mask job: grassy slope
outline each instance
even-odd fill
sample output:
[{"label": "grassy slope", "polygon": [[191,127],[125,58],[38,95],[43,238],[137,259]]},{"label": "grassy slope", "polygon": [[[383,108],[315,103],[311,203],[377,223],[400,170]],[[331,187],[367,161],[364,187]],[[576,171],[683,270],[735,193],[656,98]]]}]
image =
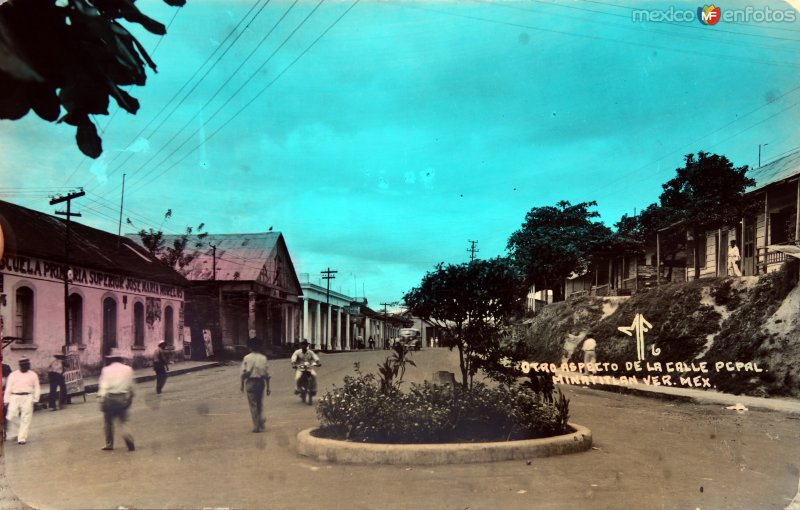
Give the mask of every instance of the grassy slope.
[{"label": "grassy slope", "polygon": [[[760,374],[721,374],[714,378],[714,383],[721,391],[759,395],[800,395],[800,328],[795,320],[785,320],[798,314],[798,310],[785,306],[776,314],[794,286],[793,268],[763,276],[751,288],[732,278],[717,278],[667,285],[639,293],[622,302],[613,313],[603,318],[603,298],[585,297],[548,306],[536,316],[525,335],[532,355],[531,360],[543,362],[560,362],[564,351],[564,347],[570,338],[592,336],[597,340],[597,355],[600,362],[621,362],[637,360],[635,340],[617,330],[617,326],[630,326],[636,314],[640,312],[653,328],[645,334],[646,360],[663,362],[730,361],[756,362],[768,370]],[[580,343],[569,358],[575,362],[581,359]],[[651,350],[652,345],[661,350],[659,357],[653,357]],[[795,299],[800,293],[796,291],[792,295]]]}]

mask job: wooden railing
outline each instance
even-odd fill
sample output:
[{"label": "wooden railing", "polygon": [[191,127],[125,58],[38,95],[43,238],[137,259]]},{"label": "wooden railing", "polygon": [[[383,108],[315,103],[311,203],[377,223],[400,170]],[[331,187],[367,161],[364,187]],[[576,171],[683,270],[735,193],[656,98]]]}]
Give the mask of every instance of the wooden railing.
[{"label": "wooden railing", "polygon": [[783,252],[771,250],[765,247],[758,248],[756,265],[760,267],[765,268],[770,265],[783,263],[786,259],[786,255]]}]

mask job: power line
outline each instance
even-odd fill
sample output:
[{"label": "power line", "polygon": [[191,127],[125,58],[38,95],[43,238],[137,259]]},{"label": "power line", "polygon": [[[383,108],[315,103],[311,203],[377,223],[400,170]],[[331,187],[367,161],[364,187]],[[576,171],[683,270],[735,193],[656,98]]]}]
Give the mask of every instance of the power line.
[{"label": "power line", "polygon": [[[195,115],[180,128],[175,133],[164,145],[136,170],[136,173],[144,169],[193,123],[203,111],[220,93],[227,85],[229,80],[236,75],[280,24],[299,1],[295,0],[250,53],[213,94],[198,110]],[[141,176],[137,176],[140,183],[159,166],[163,164],[204,128],[206,122],[210,121],[248,84],[274,56],[320,6],[324,0],[320,1],[314,8],[281,44],[245,81],[209,118],[203,122],[200,128],[186,138],[183,142],[158,164]],[[142,188],[138,185],[134,189]]]},{"label": "power line", "polygon": [[[731,31],[715,25],[712,32],[723,33],[730,33],[738,36],[755,37],[765,38],[795,42],[800,42],[800,40],[796,39],[785,38],[758,34],[750,34],[743,32]],[[595,0],[580,0],[584,2],[614,7],[632,12],[636,8]],[[674,26],[696,30],[706,30],[706,27],[690,24],[665,21],[658,23],[668,24]],[[626,18],[632,20],[631,15],[622,15],[609,13],[574,7],[576,9],[586,10],[593,12]],[[779,29],[778,27],[768,26],[762,28]],[[751,25],[736,23],[737,25],[750,27]],[[532,0],[541,3],[545,3],[540,0]],[[797,32],[793,30],[787,30],[791,32]]]},{"label": "power line", "polygon": [[[156,180],[186,159],[190,155],[219,133],[223,129],[239,115],[243,112],[257,99],[290,69],[337,24],[359,3],[359,0],[355,0],[345,12],[341,15],[330,25],[308,46],[291,62],[271,81],[264,87],[249,101],[214,131],[206,137],[205,141],[190,149],[188,153],[145,183],[143,181],[140,185],[146,185]],[[198,129],[191,135],[193,136],[200,130]]]},{"label": "power line", "polygon": [[684,50],[672,47],[643,43],[638,43],[599,36],[547,28],[538,27],[519,23],[495,20],[488,18],[447,11],[443,11],[406,3],[392,4],[401,7],[421,10],[446,15],[501,25],[569,36],[626,45],[680,53],[687,53],[696,56],[705,56],[717,60],[721,59],[758,64],[786,67],[795,67],[800,68],[800,63],[775,61],[746,58],[716,53],[703,52],[695,50]]},{"label": "power line", "polygon": [[[84,155],[81,159],[72,172],[64,182],[65,184],[71,180],[87,160],[92,159]],[[102,127],[100,132],[104,134],[111,124],[121,108],[117,105],[116,109],[109,120],[103,128]],[[181,6],[179,6],[172,17],[166,28],[166,32],[171,27],[181,9]],[[160,36],[158,41],[150,53],[150,55],[154,56],[164,36]],[[127,88],[129,90],[134,87],[131,86]]]},{"label": "power line", "polygon": [[[800,90],[799,86],[778,96],[765,104],[742,115],[722,126],[682,146],[685,148],[694,145],[714,134],[766,107],[788,95]],[[602,186],[593,190],[596,191],[602,191],[631,176],[652,165],[677,153],[680,148],[669,152],[660,157],[645,164],[632,171],[625,173],[613,180],[609,181]],[[711,145],[713,146],[728,140],[757,125],[786,112],[792,108],[796,107],[799,103],[795,103],[789,107],[749,126],[743,130],[723,140]]]},{"label": "power line", "polygon": [[[582,17],[559,14],[555,14],[527,8],[515,4],[494,2],[487,0],[470,0],[474,2],[509,9],[538,14],[545,14],[549,16],[555,16],[613,27],[618,29],[634,31],[639,34],[660,34],[665,36],[691,40],[695,41],[699,40],[721,44],[733,45],[740,47],[741,43],[737,41],[729,41],[711,37],[697,37],[687,34],[657,30],[652,28],[646,28],[641,24],[631,24],[631,16],[620,16],[628,20],[628,25],[624,25]],[[779,46],[752,45],[772,51],[789,51],[796,53],[796,48],[787,48]],[[584,10],[567,4],[554,4],[538,0],[532,0],[538,3],[550,6]],[[794,42],[800,42],[799,39]]]},{"label": "power line", "polygon": [[[174,105],[170,111],[158,125],[146,138],[152,137],[161,127],[168,118],[172,116],[179,106],[185,102],[208,75],[212,71],[234,46],[258,16],[263,12],[264,8],[268,5],[270,0],[266,0],[259,10],[250,20],[247,25],[226,48],[223,52],[179,102],[174,102],[181,93],[197,76],[200,72],[211,60],[217,52],[224,48],[229,38],[233,35],[262,0],[257,0],[246,13],[245,13],[234,28],[230,31],[219,45],[213,50],[202,64],[195,70],[193,74],[166,103],[168,105]],[[139,138],[155,121],[166,110],[162,109],[126,144],[129,146],[136,142]],[[125,165],[135,154],[131,152],[128,156],[121,164],[111,171],[112,174],[117,171]],[[109,167],[113,164],[122,152],[119,152],[109,163]]]}]

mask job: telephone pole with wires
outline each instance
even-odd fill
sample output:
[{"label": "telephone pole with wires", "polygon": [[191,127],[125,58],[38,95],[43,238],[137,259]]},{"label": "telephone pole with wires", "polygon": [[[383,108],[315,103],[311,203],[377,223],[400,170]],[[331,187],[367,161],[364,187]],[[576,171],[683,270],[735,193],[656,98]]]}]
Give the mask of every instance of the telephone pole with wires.
[{"label": "telephone pole with wires", "polygon": [[50,200],[49,204],[54,205],[65,202],[67,203],[66,211],[57,211],[56,214],[66,216],[65,252],[64,259],[64,263],[62,272],[64,284],[64,303],[65,333],[64,352],[68,352],[70,340],[69,293],[69,283],[71,279],[71,271],[69,265],[69,246],[71,226],[71,216],[80,217],[81,213],[73,213],[71,210],[71,201],[85,195],[83,188],[78,192],[72,192],[64,196],[55,197]]},{"label": "telephone pole with wires", "polygon": [[331,320],[330,307],[330,280],[336,278],[335,274],[339,271],[331,270],[328,266],[327,270],[321,271],[321,274],[323,274],[322,278],[327,281],[326,300],[326,310],[325,333],[323,338],[327,347],[328,338],[330,333],[330,329],[329,325]]},{"label": "telephone pole with wires", "polygon": [[466,251],[470,252],[470,262],[474,262],[475,258],[475,254],[480,251],[479,250],[476,246],[478,242],[477,240],[469,240],[468,242],[472,245]]}]

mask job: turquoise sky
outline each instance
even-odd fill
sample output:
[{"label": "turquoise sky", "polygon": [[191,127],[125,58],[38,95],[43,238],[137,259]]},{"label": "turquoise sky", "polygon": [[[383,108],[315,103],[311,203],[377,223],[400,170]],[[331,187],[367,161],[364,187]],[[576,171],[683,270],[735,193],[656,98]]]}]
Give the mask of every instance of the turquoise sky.
[{"label": "turquoise sky", "polygon": [[[104,155],[96,161],[83,158],[74,144],[72,127],[47,124],[31,115],[20,121],[0,123],[0,198],[51,213],[48,195],[82,185],[88,194],[73,204],[87,224],[116,233],[123,173],[126,177],[124,215],[138,227],[160,227],[165,210],[173,209],[173,218],[162,225],[170,233],[203,222],[211,233],[264,232],[271,226],[284,235],[298,273],[310,273],[313,283],[327,266],[339,272],[331,288],[360,296],[364,289],[371,305],[396,301],[438,262],[468,261],[469,240],[477,240],[480,258],[504,254],[506,242],[531,207],[596,199],[602,220],[609,225],[656,200],[662,183],[670,178],[686,153],[703,150],[725,154],[737,165],[757,165],[759,143],[764,163],[800,147],[800,22],[725,22],[709,27],[698,22],[633,22],[633,9],[695,11],[700,4],[608,1],[448,2],[358,2],[308,2],[234,0],[191,0],[179,11],[152,0],[136,2],[144,12],[170,26],[166,37],[140,36],[159,66],[145,87],[130,90],[143,104],[137,116],[121,112],[96,119],[104,131]],[[771,11],[796,12],[785,2],[766,2]],[[725,2],[723,12],[746,8],[746,3]]]}]

